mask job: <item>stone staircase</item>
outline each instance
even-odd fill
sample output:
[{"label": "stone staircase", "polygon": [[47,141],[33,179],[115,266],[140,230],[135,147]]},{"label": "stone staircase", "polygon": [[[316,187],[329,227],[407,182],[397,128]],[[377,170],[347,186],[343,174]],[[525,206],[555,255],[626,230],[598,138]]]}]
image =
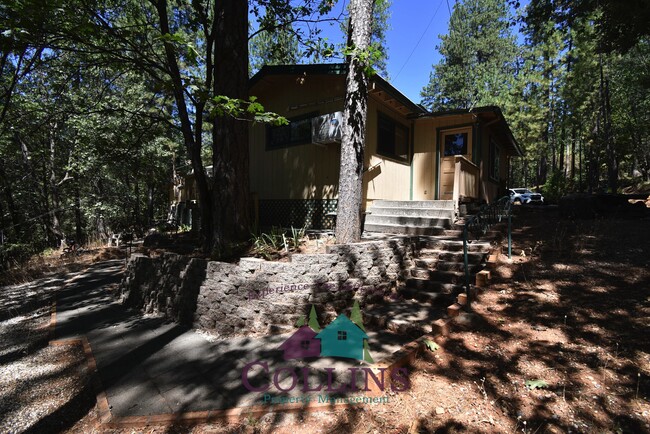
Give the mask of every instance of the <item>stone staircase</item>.
[{"label": "stone staircase", "polygon": [[[449,305],[455,305],[458,295],[464,293],[465,278],[463,252],[463,243],[461,237],[439,236],[421,236],[418,243],[418,256],[414,261],[414,266],[407,270],[408,276],[397,288],[398,300],[373,306],[368,312],[364,312],[364,321],[372,327],[376,327],[401,335],[408,335],[414,338],[433,331],[436,321],[448,321]],[[470,269],[471,284],[474,284],[476,274],[484,268],[491,246],[489,241],[469,243],[468,254],[468,262]]]},{"label": "stone staircase", "polygon": [[405,201],[375,200],[372,205],[367,211],[365,222],[365,230],[369,232],[377,232],[391,234],[418,235],[458,235],[449,231],[455,219],[454,202],[449,200],[419,201]]},{"label": "stone staircase", "polygon": [[[400,221],[403,233],[418,234],[417,253],[413,266],[407,271],[406,279],[397,287],[399,299],[383,306],[377,306],[367,315],[370,322],[395,333],[417,336],[431,332],[435,320],[446,320],[449,311],[448,307],[456,303],[458,295],[464,293],[465,271],[463,252],[462,229],[464,220],[453,221],[453,206],[439,203],[445,201],[409,202],[409,207],[393,201],[376,201],[371,213],[366,220],[366,230],[399,230]],[[490,241],[500,236],[500,231],[489,231],[482,240],[469,242],[468,247],[468,263],[470,274],[470,283],[475,284],[475,275],[484,268],[492,248]],[[397,214],[397,209],[413,215],[395,215],[402,220],[386,219],[390,212]],[[428,226],[418,225],[426,218]],[[449,206],[447,210],[440,206]],[[421,216],[429,213],[429,217]]]},{"label": "stone staircase", "polygon": [[[414,261],[414,265],[409,271],[410,276],[406,279],[404,287],[399,292],[406,298],[410,298],[425,302],[436,303],[440,302],[445,303],[451,300],[454,294],[462,293],[465,280],[465,270],[463,254],[463,243],[461,237],[451,238],[422,237],[419,242],[419,255]],[[474,275],[484,267],[491,245],[487,240],[482,242],[473,242],[468,245],[468,264],[470,273],[471,283],[474,283]]]}]

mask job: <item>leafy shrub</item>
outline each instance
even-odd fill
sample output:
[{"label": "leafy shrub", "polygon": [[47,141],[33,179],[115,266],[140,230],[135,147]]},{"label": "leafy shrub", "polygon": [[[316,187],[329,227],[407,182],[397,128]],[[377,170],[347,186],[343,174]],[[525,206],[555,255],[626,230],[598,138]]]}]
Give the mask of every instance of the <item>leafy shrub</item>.
[{"label": "leafy shrub", "polygon": [[304,241],[305,232],[305,228],[298,229],[291,227],[291,233],[287,234],[282,228],[276,227],[272,227],[269,233],[252,234],[252,245],[253,243],[252,253],[257,257],[261,257],[267,260],[272,260],[277,259],[282,256],[282,252],[296,251]]},{"label": "leafy shrub", "polygon": [[559,199],[569,192],[571,184],[570,180],[560,171],[555,171],[547,180],[545,184],[542,187],[542,193],[546,203],[558,203]]},{"label": "leafy shrub", "polygon": [[31,244],[19,243],[12,244],[8,243],[0,246],[0,270],[5,270],[10,268],[10,267],[19,265],[27,261],[36,252]]}]

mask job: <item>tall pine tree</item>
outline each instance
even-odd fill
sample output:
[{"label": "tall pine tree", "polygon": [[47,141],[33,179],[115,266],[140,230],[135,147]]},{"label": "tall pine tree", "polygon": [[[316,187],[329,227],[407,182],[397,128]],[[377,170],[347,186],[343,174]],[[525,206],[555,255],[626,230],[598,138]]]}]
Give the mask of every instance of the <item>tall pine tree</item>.
[{"label": "tall pine tree", "polygon": [[442,42],[438,48],[443,59],[433,67],[429,83],[421,92],[423,104],[433,110],[448,109],[470,109],[474,107],[488,105],[498,105],[505,100],[512,86],[517,50],[516,43],[509,26],[509,13],[505,0],[463,0],[456,3],[450,18],[448,34],[440,36]]}]

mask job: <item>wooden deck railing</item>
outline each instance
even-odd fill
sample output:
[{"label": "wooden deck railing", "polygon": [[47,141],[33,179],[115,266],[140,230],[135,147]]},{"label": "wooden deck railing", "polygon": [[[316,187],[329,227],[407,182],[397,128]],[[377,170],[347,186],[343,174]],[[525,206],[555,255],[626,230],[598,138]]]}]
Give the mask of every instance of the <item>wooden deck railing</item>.
[{"label": "wooden deck railing", "polygon": [[468,198],[479,199],[479,187],[480,171],[479,167],[464,156],[455,156],[454,186],[453,191],[453,200],[457,208],[460,198]]}]

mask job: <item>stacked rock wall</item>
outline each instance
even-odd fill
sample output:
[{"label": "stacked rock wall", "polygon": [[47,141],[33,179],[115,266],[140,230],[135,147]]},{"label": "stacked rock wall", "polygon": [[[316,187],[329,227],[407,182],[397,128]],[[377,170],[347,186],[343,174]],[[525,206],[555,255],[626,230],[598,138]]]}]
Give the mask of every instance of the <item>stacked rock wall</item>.
[{"label": "stacked rock wall", "polygon": [[123,303],[141,308],[148,312],[160,312],[179,322],[192,322],[198,328],[212,330],[224,336],[240,334],[281,332],[291,330],[297,319],[308,313],[311,305],[316,305],[322,321],[330,320],[342,311],[351,307],[356,298],[362,305],[380,299],[389,294],[396,281],[404,277],[412,264],[417,239],[405,237],[400,239],[329,246],[327,254],[292,254],[290,262],[271,262],[253,258],[242,258],[238,265],[219,262],[209,262],[168,253],[157,258],[136,255],[130,260],[122,288]]}]

